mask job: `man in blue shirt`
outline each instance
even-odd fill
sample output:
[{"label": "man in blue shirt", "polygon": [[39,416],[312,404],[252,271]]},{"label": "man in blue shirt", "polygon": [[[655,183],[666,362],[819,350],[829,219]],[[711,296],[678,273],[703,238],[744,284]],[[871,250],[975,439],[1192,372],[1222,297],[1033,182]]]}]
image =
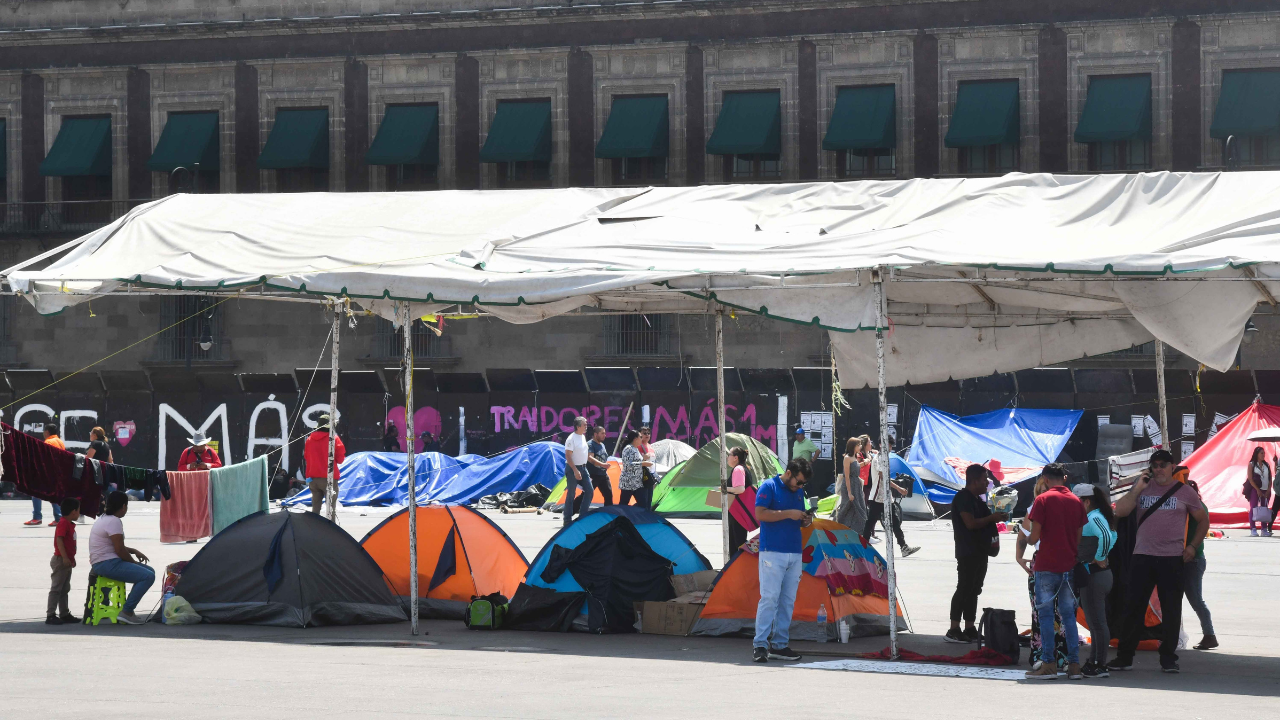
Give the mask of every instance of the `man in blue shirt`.
[{"label": "man in blue shirt", "polygon": [[761,598],[758,606],[753,647],[753,662],[765,663],[770,658],[785,660],[799,660],[801,656],[789,648],[789,628],[803,565],[801,528],[812,524],[812,516],[806,509],[804,486],[812,473],[810,463],[803,459],[793,459],[783,474],[764,481],[757,490],[754,514],[760,525],[759,550],[759,581]]}]

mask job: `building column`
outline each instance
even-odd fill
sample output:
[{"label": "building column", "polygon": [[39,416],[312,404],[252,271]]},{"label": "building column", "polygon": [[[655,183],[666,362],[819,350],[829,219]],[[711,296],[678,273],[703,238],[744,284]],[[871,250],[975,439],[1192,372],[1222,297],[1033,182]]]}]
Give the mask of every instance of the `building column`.
[{"label": "building column", "polygon": [[1069,150],[1067,98],[1068,94],[1067,41],[1065,32],[1059,28],[1048,26],[1040,30],[1038,41],[1040,165],[1041,172],[1069,172]]},{"label": "building column", "polygon": [[235,189],[236,193],[252,193],[260,191],[260,176],[257,163],[260,147],[260,126],[257,69],[245,63],[238,63],[235,68],[234,87],[235,94],[234,131],[234,151],[236,180]]},{"label": "building column", "polygon": [[1201,27],[1196,23],[1182,18],[1174,24],[1172,30],[1172,116],[1171,120],[1172,150],[1172,171],[1195,171],[1203,163],[1201,99]]},{"label": "building column", "polygon": [[150,74],[138,68],[129,68],[127,73],[126,102],[127,190],[129,199],[150,199],[153,192],[150,171],[147,166],[152,150],[152,128],[150,108]]},{"label": "building column", "polygon": [[938,44],[936,36],[919,32],[913,39],[913,67],[915,87],[915,131],[914,135],[915,151],[915,176],[925,178],[933,177],[938,174],[940,162],[939,133],[939,85]]},{"label": "building column", "polygon": [[455,188],[460,189],[480,189],[480,146],[479,142],[480,122],[480,89],[479,64],[477,60],[460,53],[455,60],[455,85],[454,92],[455,114]]},{"label": "building column", "polygon": [[45,134],[44,79],[38,75],[28,72],[22,74],[21,121],[21,173],[22,191],[21,200],[25,202],[42,202],[46,200],[46,189],[44,179],[39,172],[39,167],[45,156]]},{"label": "building column", "polygon": [[595,186],[594,88],[592,55],[575,47],[570,51],[568,60],[567,100],[569,143],[569,182],[570,186],[587,187]]},{"label": "building column", "polygon": [[819,156],[817,80],[816,55],[816,47],[813,42],[806,40],[799,41],[798,56],[797,120],[798,124],[798,180],[809,181],[818,179]]},{"label": "building column", "polygon": [[347,192],[369,191],[369,171],[365,159],[370,142],[370,118],[368,94],[368,66],[356,59],[349,59],[344,66],[345,162],[346,180],[345,184]]},{"label": "building column", "polygon": [[698,185],[705,181],[705,150],[706,136],[705,132],[704,65],[703,52],[699,47],[691,45],[686,50],[685,116],[686,128],[686,172],[685,185]]}]

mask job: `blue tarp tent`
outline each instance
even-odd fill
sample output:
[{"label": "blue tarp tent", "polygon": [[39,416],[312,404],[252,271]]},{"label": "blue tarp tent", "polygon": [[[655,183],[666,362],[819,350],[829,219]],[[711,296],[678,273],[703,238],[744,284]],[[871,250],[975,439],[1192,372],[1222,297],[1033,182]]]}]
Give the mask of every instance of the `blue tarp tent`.
[{"label": "blue tarp tent", "polygon": [[907,463],[914,467],[921,467],[950,482],[963,485],[963,479],[945,459],[950,457],[980,464],[996,458],[1003,466],[1023,468],[1040,467],[1057,460],[1083,414],[1077,410],[1006,409],[970,416],[960,417],[922,405]]},{"label": "blue tarp tent", "polygon": [[[342,505],[407,505],[408,491],[407,467],[404,453],[386,452],[362,452],[349,455],[340,467],[339,500]],[[472,463],[484,460],[482,456],[466,455],[457,458],[434,452],[415,454],[415,475],[418,503],[427,502],[426,488],[431,482],[454,477]],[[284,506],[311,503],[311,491],[306,489],[282,502]]]},{"label": "blue tarp tent", "polygon": [[536,442],[501,454],[474,462],[457,474],[447,477],[442,475],[429,481],[425,493],[429,501],[444,504],[469,504],[486,495],[521,491],[539,483],[551,488],[565,473],[565,450],[562,444],[547,442]]}]

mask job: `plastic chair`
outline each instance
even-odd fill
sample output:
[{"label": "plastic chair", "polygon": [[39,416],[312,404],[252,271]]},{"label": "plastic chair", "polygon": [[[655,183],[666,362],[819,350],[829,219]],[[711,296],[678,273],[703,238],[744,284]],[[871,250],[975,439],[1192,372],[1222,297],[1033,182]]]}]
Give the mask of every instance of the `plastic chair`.
[{"label": "plastic chair", "polygon": [[125,583],[111,578],[93,575],[91,579],[86,600],[83,623],[96,626],[105,619],[113,624],[117,623],[119,615],[123,608],[127,596]]}]

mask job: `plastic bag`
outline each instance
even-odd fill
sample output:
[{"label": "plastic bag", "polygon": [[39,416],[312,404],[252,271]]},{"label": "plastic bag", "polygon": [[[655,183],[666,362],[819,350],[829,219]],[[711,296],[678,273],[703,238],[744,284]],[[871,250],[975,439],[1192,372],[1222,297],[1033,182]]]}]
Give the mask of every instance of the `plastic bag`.
[{"label": "plastic bag", "polygon": [[163,615],[165,624],[177,625],[196,624],[202,621],[201,617],[182,596],[174,596],[165,601]]}]

